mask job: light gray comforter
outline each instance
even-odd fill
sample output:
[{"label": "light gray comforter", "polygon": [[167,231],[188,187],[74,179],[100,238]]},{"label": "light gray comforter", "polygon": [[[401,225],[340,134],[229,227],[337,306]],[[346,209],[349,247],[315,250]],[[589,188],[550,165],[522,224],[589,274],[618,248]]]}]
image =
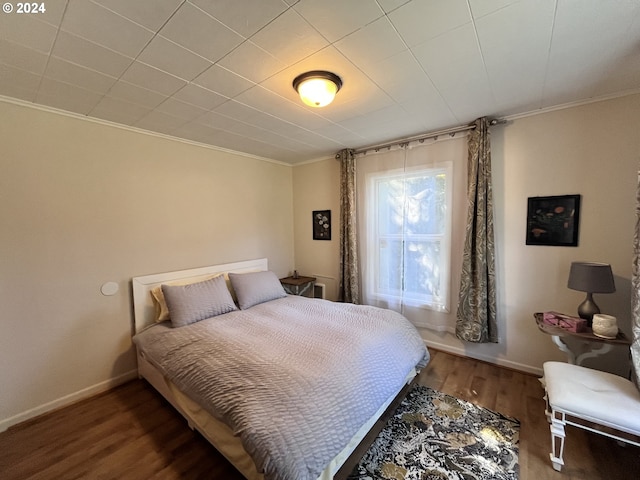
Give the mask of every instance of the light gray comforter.
[{"label": "light gray comforter", "polygon": [[241,311],[235,311],[180,328],[173,328],[166,322],[147,329],[134,337],[134,342],[173,383],[215,417],[230,426],[267,480],[315,480],[333,458],[343,449],[354,434],[404,382],[412,368],[424,366],[430,357],[416,329],[399,313],[368,306],[357,306],[295,296],[288,296]]}]

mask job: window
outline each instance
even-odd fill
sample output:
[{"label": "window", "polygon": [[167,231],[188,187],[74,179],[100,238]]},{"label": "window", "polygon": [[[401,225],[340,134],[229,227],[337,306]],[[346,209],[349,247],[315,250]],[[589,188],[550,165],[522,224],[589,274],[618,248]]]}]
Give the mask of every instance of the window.
[{"label": "window", "polygon": [[429,308],[440,311],[449,311],[449,287],[452,183],[451,162],[428,168],[420,168],[392,173],[388,172],[371,174],[367,183],[367,250],[368,296],[387,303]]}]

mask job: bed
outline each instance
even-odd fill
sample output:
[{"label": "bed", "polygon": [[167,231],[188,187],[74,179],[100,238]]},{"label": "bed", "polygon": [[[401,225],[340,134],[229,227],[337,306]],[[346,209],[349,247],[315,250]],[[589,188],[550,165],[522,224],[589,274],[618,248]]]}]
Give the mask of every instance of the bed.
[{"label": "bed", "polygon": [[331,479],[393,400],[429,360],[429,355],[416,329],[398,313],[373,307],[338,303],[286,294],[274,273],[269,271],[267,259],[253,260],[132,278],[138,375],[145,379],[185,417],[190,427],[197,430],[249,480]]}]

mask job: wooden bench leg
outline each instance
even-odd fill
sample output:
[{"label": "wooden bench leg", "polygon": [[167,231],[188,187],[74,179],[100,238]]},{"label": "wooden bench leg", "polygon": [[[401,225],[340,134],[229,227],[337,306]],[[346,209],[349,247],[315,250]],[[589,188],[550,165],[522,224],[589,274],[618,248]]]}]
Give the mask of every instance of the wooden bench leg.
[{"label": "wooden bench leg", "polygon": [[565,422],[564,413],[560,413],[560,418],[557,417],[557,413],[551,408],[550,423],[551,440],[552,446],[552,451],[550,454],[550,459],[553,465],[553,468],[557,471],[561,471],[561,469],[564,464],[563,457],[565,438]]}]

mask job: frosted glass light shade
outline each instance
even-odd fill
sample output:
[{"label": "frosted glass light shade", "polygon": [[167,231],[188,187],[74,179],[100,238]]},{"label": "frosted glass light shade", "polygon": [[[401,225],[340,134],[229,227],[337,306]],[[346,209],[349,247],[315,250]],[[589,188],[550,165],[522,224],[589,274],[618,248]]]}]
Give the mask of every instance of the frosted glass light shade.
[{"label": "frosted glass light shade", "polygon": [[336,75],[330,72],[320,71],[314,71],[301,74],[293,80],[293,86],[300,96],[301,100],[307,105],[314,107],[323,107],[331,103],[342,85],[341,79]]}]

